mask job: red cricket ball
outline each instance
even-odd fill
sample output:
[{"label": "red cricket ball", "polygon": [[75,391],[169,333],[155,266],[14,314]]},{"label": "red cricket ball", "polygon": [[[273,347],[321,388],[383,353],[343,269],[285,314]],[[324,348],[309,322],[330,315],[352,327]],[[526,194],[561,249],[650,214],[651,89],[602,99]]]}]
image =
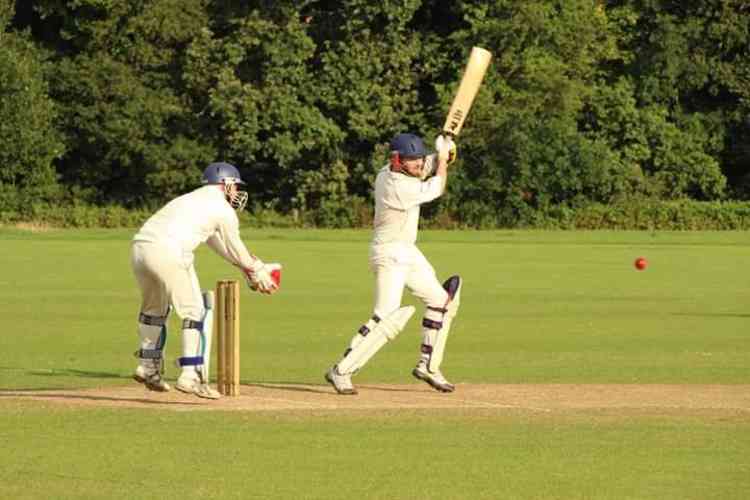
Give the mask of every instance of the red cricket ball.
[{"label": "red cricket ball", "polygon": [[636,269],[639,270],[643,270],[647,268],[648,262],[644,257],[639,257],[635,260],[634,264]]},{"label": "red cricket ball", "polygon": [[271,277],[274,282],[277,286],[280,286],[281,278],[281,270],[279,269],[275,269],[271,271]]}]

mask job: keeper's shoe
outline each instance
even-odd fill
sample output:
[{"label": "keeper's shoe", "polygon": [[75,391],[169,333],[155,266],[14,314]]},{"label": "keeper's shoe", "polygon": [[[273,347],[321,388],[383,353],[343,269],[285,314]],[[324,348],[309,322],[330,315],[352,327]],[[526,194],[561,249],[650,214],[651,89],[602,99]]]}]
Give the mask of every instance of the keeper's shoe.
[{"label": "keeper's shoe", "polygon": [[455,391],[455,386],[446,379],[439,370],[435,372],[430,372],[427,368],[426,363],[421,362],[413,369],[412,374],[417,379],[425,382],[435,389],[441,392],[448,393]]},{"label": "keeper's shoe", "polygon": [[192,394],[202,398],[215,400],[221,398],[221,394],[217,391],[211,388],[208,384],[202,383],[199,378],[180,376],[175,384],[175,388],[180,391],[188,394]]},{"label": "keeper's shoe", "polygon": [[338,373],[337,366],[335,365],[325,373],[325,380],[331,384],[338,394],[347,395],[356,395],[357,391],[352,384],[350,375],[342,375]]},{"label": "keeper's shoe", "polygon": [[158,370],[154,369],[148,369],[142,365],[138,365],[133,375],[134,380],[144,385],[149,390],[157,392],[168,392],[171,388],[162,378]]}]

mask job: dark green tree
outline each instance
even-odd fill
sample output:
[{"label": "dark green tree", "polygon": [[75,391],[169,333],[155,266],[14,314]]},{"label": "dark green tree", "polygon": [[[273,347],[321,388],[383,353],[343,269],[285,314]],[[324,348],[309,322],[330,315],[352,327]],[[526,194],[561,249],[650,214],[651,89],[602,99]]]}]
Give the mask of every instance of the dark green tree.
[{"label": "dark green tree", "polygon": [[[623,194],[629,187],[630,171],[603,140],[581,133],[580,125],[585,107],[595,94],[596,83],[604,77],[603,65],[620,57],[615,35],[603,13],[591,1],[577,0],[563,2],[498,0],[491,2],[461,2],[457,8],[466,26],[450,34],[447,39],[451,47],[464,48],[479,44],[494,53],[494,60],[461,137],[463,158],[449,202],[450,208],[464,223],[487,226],[533,221],[536,213],[560,204],[575,206],[591,201],[607,201]],[[445,108],[449,104],[456,83],[437,87]],[[456,81],[466,57],[454,53]]]},{"label": "dark green tree", "polygon": [[[185,77],[190,93],[199,103],[202,127],[217,146],[220,156],[236,163],[253,180],[249,188],[255,201],[281,211],[293,208],[316,208],[317,203],[306,189],[321,190],[326,194],[325,180],[330,179],[342,134],[335,122],[323,114],[318,106],[319,84],[315,77],[313,62],[317,47],[307,33],[308,25],[303,22],[295,9],[281,4],[263,10],[226,6],[214,13],[215,22],[211,29],[204,28],[187,50]],[[324,183],[315,187],[310,185],[312,174]]]},{"label": "dark green tree", "polygon": [[183,70],[185,48],[208,22],[204,6],[206,0],[79,0],[68,2],[45,0],[35,2],[35,30],[46,32],[47,43],[57,47],[56,67],[50,76],[52,95],[61,107],[62,125],[69,154],[57,165],[64,182],[82,188],[90,200],[99,203],[117,202],[132,206],[157,203],[198,184],[203,167],[215,157],[214,146],[200,135],[197,119],[184,93]]},{"label": "dark green tree", "polygon": [[607,2],[606,13],[620,29],[620,44],[629,55],[619,67],[612,68],[611,77],[627,79],[640,115],[641,130],[632,134],[642,136],[651,151],[639,160],[640,168],[653,175],[664,197],[688,197],[699,199],[716,199],[725,195],[726,175],[736,183],[748,172],[749,157],[741,142],[741,137],[747,137],[750,95],[750,8],[743,0],[711,0],[696,2],[634,0],[630,1]]},{"label": "dark green tree", "polygon": [[[38,103],[50,93],[64,141],[47,160],[47,179],[55,179],[52,163],[72,195],[96,204],[154,205],[197,184],[204,165],[213,160],[231,160],[251,182],[252,206],[282,211],[298,210],[316,224],[344,225],[363,220],[357,213],[370,196],[373,175],[386,159],[386,143],[395,133],[408,130],[423,134],[429,143],[439,131],[472,45],[484,46],[495,58],[459,140],[460,158],[447,195],[426,210],[428,216],[451,216],[466,224],[485,226],[537,223],[556,210],[634,198],[718,200],[728,196],[750,198],[750,61],[750,10],[743,0],[678,1],[674,0],[470,0],[308,1],[231,0],[17,0],[15,17],[5,1],[2,63],[9,68],[0,79],[8,89],[20,79],[15,58],[22,54],[49,71],[24,73],[38,84]],[[20,193],[16,166],[3,169],[4,198]],[[13,101],[4,99],[5,114]]]},{"label": "dark green tree", "polygon": [[62,156],[65,150],[59,134],[55,127],[57,116],[54,104],[48,94],[48,87],[44,77],[46,61],[45,53],[35,45],[28,34],[11,31],[7,29],[14,15],[14,4],[7,0],[0,0],[0,211],[26,211],[35,203],[53,201],[61,194],[52,161]]}]

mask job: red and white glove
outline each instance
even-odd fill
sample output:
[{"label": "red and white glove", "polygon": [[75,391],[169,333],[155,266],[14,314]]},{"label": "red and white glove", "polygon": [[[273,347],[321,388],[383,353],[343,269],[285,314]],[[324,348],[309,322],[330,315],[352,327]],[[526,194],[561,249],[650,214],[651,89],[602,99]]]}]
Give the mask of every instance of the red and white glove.
[{"label": "red and white glove", "polygon": [[271,294],[277,291],[280,286],[282,264],[275,263],[265,264],[260,259],[256,259],[251,268],[243,269],[243,273],[246,279],[247,284],[250,289],[265,294]]}]

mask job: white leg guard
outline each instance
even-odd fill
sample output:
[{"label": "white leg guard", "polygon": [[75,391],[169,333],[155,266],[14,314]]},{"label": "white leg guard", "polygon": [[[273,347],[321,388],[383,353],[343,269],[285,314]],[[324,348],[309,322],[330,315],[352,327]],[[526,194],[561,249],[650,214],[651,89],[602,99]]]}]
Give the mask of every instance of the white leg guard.
[{"label": "white leg guard", "polygon": [[147,372],[154,372],[163,373],[163,351],[167,335],[166,325],[169,313],[169,308],[164,316],[152,316],[144,313],[140,313],[138,322],[140,342],[140,349],[135,352],[135,356],[139,358],[140,364]]},{"label": "white leg guard", "polygon": [[201,383],[209,384],[209,374],[212,338],[213,309],[214,295],[211,291],[203,292],[204,313],[202,321],[195,321],[187,319],[183,321],[183,356],[177,361],[182,368],[182,377],[199,378]]},{"label": "white leg guard", "polygon": [[452,276],[442,284],[451,299],[445,308],[428,307],[423,320],[423,343],[421,347],[421,357],[430,372],[437,373],[441,364],[452,321],[457,313],[460,303],[460,294],[463,280],[458,276]]},{"label": "white leg guard", "polygon": [[352,339],[349,347],[345,354],[346,355],[352,350],[373,330],[374,330],[380,321],[379,317],[375,315],[368,322],[361,326],[356,335]]},{"label": "white leg guard", "polygon": [[135,356],[140,360],[133,377],[136,381],[145,385],[149,390],[165,392],[170,390],[170,386],[162,379],[163,369],[163,351],[167,335],[166,324],[170,309],[168,308],[165,316],[153,316],[140,312],[139,317],[139,326],[140,348],[135,352]]},{"label": "white leg guard", "polygon": [[389,341],[394,339],[404,328],[415,311],[414,306],[407,306],[399,309],[379,321],[372,319],[358,331],[343,358],[337,365],[337,372],[342,375],[350,375],[356,372],[363,366]]},{"label": "white leg guard", "polygon": [[203,321],[201,353],[204,359],[203,365],[200,367],[201,375],[203,382],[208,384],[210,379],[210,363],[212,350],[213,317],[214,301],[214,291],[208,291],[203,293],[203,297],[205,312]]}]

